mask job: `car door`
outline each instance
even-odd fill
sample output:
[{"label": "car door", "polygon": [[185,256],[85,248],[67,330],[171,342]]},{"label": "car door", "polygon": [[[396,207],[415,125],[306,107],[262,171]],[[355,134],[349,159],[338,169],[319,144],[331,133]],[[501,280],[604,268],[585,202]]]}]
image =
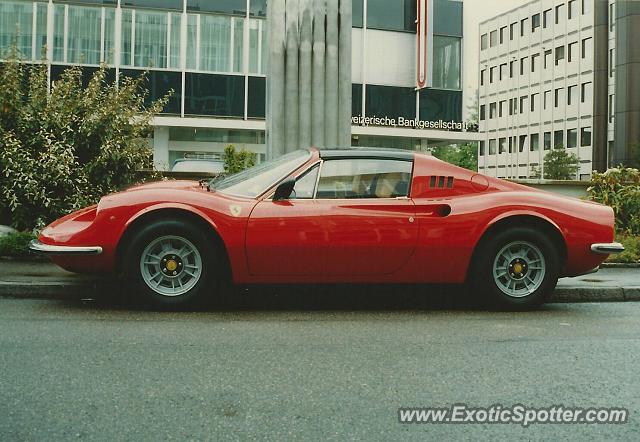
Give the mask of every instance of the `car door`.
[{"label": "car door", "polygon": [[347,281],[349,276],[384,275],[396,272],[406,264],[415,249],[418,233],[418,227],[415,221],[415,206],[408,197],[412,171],[412,161],[375,158],[340,158],[323,161],[316,193],[317,210],[325,214],[324,227],[328,241],[323,244],[322,253],[325,259],[324,274],[330,277],[343,277]]},{"label": "car door", "polygon": [[418,231],[413,202],[407,197],[411,178],[412,162],[406,161],[368,158],[326,160],[299,177],[291,197],[283,201],[263,200],[253,209],[248,223],[246,243],[249,270],[253,275],[272,276],[323,276],[348,282],[352,276],[391,274],[400,269],[411,257],[417,241]]},{"label": "car door", "polygon": [[245,243],[249,271],[252,275],[263,276],[294,276],[317,275],[324,273],[324,261],[322,253],[318,253],[328,242],[324,218],[326,214],[316,203],[313,196],[320,166],[319,162],[298,178],[294,189],[295,193],[292,198],[281,201],[274,201],[268,198],[258,203],[251,213],[248,223]]}]

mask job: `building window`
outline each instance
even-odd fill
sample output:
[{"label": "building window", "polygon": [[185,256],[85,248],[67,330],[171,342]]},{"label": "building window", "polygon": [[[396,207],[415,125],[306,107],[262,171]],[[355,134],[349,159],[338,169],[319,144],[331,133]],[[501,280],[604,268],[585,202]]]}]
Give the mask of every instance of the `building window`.
[{"label": "building window", "polygon": [[[456,120],[454,121],[460,121],[462,117],[462,91],[431,89],[427,88],[419,91],[419,113],[422,120],[435,121],[441,120],[446,121]],[[415,110],[415,93],[412,88],[395,88],[407,93],[407,106],[412,106]]]},{"label": "building window", "polygon": [[[218,13],[232,15],[240,15],[244,16],[246,13],[246,2],[242,0],[228,0],[222,1],[198,0],[187,0],[187,11]],[[121,0],[121,3],[131,4],[132,2],[134,6],[143,6],[150,7],[149,3],[155,3],[160,8],[161,2],[157,1],[141,0]],[[182,2],[179,0],[169,0],[169,2],[178,4],[173,6],[182,11]],[[162,3],[167,3],[166,0],[162,2]],[[264,2],[255,2],[259,4]]]},{"label": "building window", "polygon": [[505,63],[500,65],[499,73],[499,77],[500,81],[501,81],[506,78],[506,76],[507,64]]},{"label": "building window", "polygon": [[522,38],[523,37],[525,36],[525,31],[527,27],[527,25],[528,19],[526,18],[521,20],[521,30],[520,34]]},{"label": "building window", "polygon": [[249,72],[253,74],[266,74],[267,46],[267,24],[265,20],[261,19],[249,19]]},{"label": "building window", "polygon": [[572,86],[568,86],[567,99],[567,105],[571,106],[572,105],[577,103],[577,85],[570,85]]},{"label": "building window", "polygon": [[[243,19],[229,16],[201,14],[199,15],[189,14],[187,28],[187,68],[204,71],[219,72],[242,72],[243,25]],[[199,53],[195,55],[198,47]]]},{"label": "building window", "polygon": [[[436,0],[431,2],[434,6],[434,16],[438,18],[434,22],[434,34],[439,35],[444,35],[462,37],[463,35],[463,2],[456,0]],[[410,7],[414,10],[416,10],[416,0],[413,0],[409,3],[412,3]],[[410,12],[405,9],[405,14]],[[386,1],[388,3],[395,3]]]},{"label": "building window", "polygon": [[556,90],[555,88],[554,107],[557,108],[558,108],[560,104],[563,100],[562,101],[563,95],[563,88],[557,88]]},{"label": "building window", "polygon": [[[414,119],[416,115],[416,96],[414,88],[404,87],[385,86],[368,84],[365,90],[366,97],[365,110],[367,116],[387,116],[390,118],[395,118],[402,117],[406,119]],[[421,101],[421,106],[425,104]],[[429,118],[424,119],[429,120]]]},{"label": "building window", "polygon": [[485,154],[485,146],[486,142],[483,140],[479,142],[479,156],[484,156]]},{"label": "building window", "polygon": [[563,130],[557,130],[555,131],[554,132],[554,148],[558,149],[564,147],[564,134]]},{"label": "building window", "polygon": [[534,133],[530,135],[530,151],[538,151],[539,149],[539,135],[538,133]]},{"label": "building window", "polygon": [[461,67],[461,39],[457,37],[434,36],[433,45],[433,87],[445,89],[460,89],[461,83],[460,79]]},{"label": "building window", "polygon": [[488,45],[488,38],[487,34],[483,34],[481,37],[481,50],[483,50],[487,49]]},{"label": "building window", "polygon": [[544,92],[543,101],[543,108],[545,111],[548,107],[550,103],[550,96],[551,90],[548,90]]},{"label": "building window", "polygon": [[[36,17],[36,29],[33,28],[33,9],[34,5],[30,2],[3,1],[0,2],[0,50],[5,50],[10,48],[15,41],[18,59],[33,59],[40,60],[42,47],[46,44],[47,24],[47,4],[36,3],[38,10]],[[64,5],[56,5],[62,7],[62,17],[64,17]],[[36,46],[32,46],[34,37],[36,42]],[[59,35],[63,35],[64,28],[63,27]],[[98,35],[101,29],[98,26]],[[96,11],[101,11],[97,7]],[[59,45],[62,46],[62,40]]]},{"label": "building window", "polygon": [[543,12],[543,28],[547,28],[550,21],[552,9],[548,9]]},{"label": "building window", "polygon": [[590,13],[592,9],[592,1],[594,0],[582,0],[582,15]]},{"label": "building window", "polygon": [[564,4],[561,4],[555,7],[555,24],[557,25],[563,22],[565,18],[564,17]]},{"label": "building window", "polygon": [[[406,31],[415,32],[416,28],[416,16],[417,10],[415,0],[401,0],[390,2],[387,0],[368,0],[367,7],[367,26],[376,29],[396,31]],[[225,3],[218,1],[209,1],[211,3]]]},{"label": "building window", "polygon": [[608,119],[609,123],[613,123],[614,119],[615,112],[614,103],[614,95],[610,93],[608,103]]},{"label": "building window", "polygon": [[491,67],[490,70],[490,83],[492,83],[494,82],[495,72],[496,67]]},{"label": "building window", "polygon": [[550,50],[545,50],[544,55],[544,68],[547,69],[550,65],[549,60],[550,62],[552,51],[552,50],[548,49]]},{"label": "building window", "polygon": [[565,58],[565,48],[564,46],[560,46],[555,49],[555,65],[558,66],[559,62]]},{"label": "building window", "polygon": [[544,132],[543,136],[544,138],[543,139],[544,147],[543,145],[544,150],[550,150],[551,148],[551,132]]},{"label": "building window", "polygon": [[496,139],[493,139],[489,140],[489,155],[495,155],[496,153]]},{"label": "building window", "polygon": [[510,26],[510,39],[511,41],[514,40],[515,36],[517,23],[512,23]]},{"label": "building window", "polygon": [[486,69],[480,71],[480,85],[482,86],[484,85],[484,81]]},{"label": "building window", "polygon": [[486,118],[486,105],[481,105],[479,115],[480,121],[484,121]]},{"label": "building window", "polygon": [[577,136],[577,130],[578,129],[575,128],[571,129],[567,129],[567,148],[576,148],[578,143]]},{"label": "building window", "polygon": [[615,18],[615,3],[611,3],[610,5],[609,3],[609,31],[612,32],[614,31],[616,19]]},{"label": "building window", "polygon": [[498,153],[500,154],[505,153],[506,149],[506,138],[502,137],[504,138],[499,138],[498,147]]},{"label": "building window", "polygon": [[490,34],[490,47],[498,46],[497,45],[497,31],[491,31]]},{"label": "building window", "polygon": [[500,28],[500,37],[499,35],[500,41],[499,39],[501,45],[502,44],[504,43],[505,35],[506,37],[507,27],[505,26]]},{"label": "building window", "polygon": [[217,75],[197,73],[186,73],[185,82],[185,114],[194,115],[223,116],[242,117],[244,113],[244,77],[231,75]]},{"label": "building window", "polygon": [[69,63],[100,64],[101,42],[101,16],[102,8],[84,7],[69,4],[67,21],[68,19],[66,40],[67,44],[67,56],[65,61]]},{"label": "building window", "polygon": [[509,115],[513,115],[514,113],[514,108],[513,99],[509,99]]},{"label": "building window", "polygon": [[528,96],[522,96],[524,97],[520,97],[520,113],[523,114],[525,113],[528,106],[527,107]]},{"label": "building window", "polygon": [[581,128],[581,137],[580,146],[583,147],[591,146],[591,127],[583,127],[585,128]]},{"label": "building window", "polygon": [[508,137],[508,151],[509,153],[513,153],[514,137]]},{"label": "building window", "polygon": [[515,72],[514,73],[515,69],[516,62],[515,60],[510,62],[509,67],[510,78],[514,78]]},{"label": "building window", "polygon": [[577,1],[575,0],[570,0],[568,4],[568,19],[570,20],[577,17],[578,15],[577,5]]},{"label": "building window", "polygon": [[587,83],[582,83],[581,88],[581,102],[584,103],[590,103],[592,99],[592,83],[590,82],[585,82]]},{"label": "building window", "polygon": [[609,52],[609,77],[614,77],[615,69],[615,49],[610,49]]},{"label": "building window", "polygon": [[568,62],[570,63],[576,59],[578,54],[577,51],[577,46],[578,42],[573,42],[568,45]]},{"label": "building window", "polygon": [[498,110],[498,114],[501,119],[503,117],[503,113],[506,101],[507,100],[504,100],[499,102]]},{"label": "building window", "polygon": [[527,58],[529,57],[522,57],[520,61],[520,75],[524,75],[526,71],[526,66]]},{"label": "building window", "polygon": [[520,135],[519,140],[519,152],[524,152],[524,150],[526,143],[527,135]]},{"label": "building window", "polygon": [[535,93],[531,95],[530,100],[530,108],[531,112],[535,112],[536,108],[537,101],[539,100],[539,93]]},{"label": "building window", "polygon": [[540,27],[540,14],[538,13],[539,14],[534,14],[532,17],[532,33],[536,31],[536,29]]},{"label": "building window", "polygon": [[540,55],[541,54],[533,54],[531,57],[531,72],[536,72],[537,61]]},{"label": "building window", "polygon": [[489,113],[489,117],[490,119],[494,119],[496,117],[496,113],[497,105],[494,101],[493,103],[490,103]]},{"label": "building window", "polygon": [[582,40],[582,59],[585,59],[592,56],[593,54],[593,42],[592,37],[590,37]]}]

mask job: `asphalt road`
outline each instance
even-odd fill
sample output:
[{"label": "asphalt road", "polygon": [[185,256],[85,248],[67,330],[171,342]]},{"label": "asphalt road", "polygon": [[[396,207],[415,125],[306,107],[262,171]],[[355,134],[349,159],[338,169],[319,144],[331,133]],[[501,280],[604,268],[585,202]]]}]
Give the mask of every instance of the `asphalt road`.
[{"label": "asphalt road", "polygon": [[[260,307],[218,307],[202,312],[149,312],[90,302],[0,299],[0,440],[187,440],[493,440],[523,438],[529,440],[640,440],[640,303],[582,304],[554,304],[532,313],[500,313],[437,305],[413,310],[387,301],[385,309],[379,311],[314,300],[293,306],[274,303]],[[526,404],[537,408],[552,405],[622,407],[630,409],[629,423],[616,425],[584,425],[540,424],[525,428],[515,424],[447,424],[399,425],[396,409],[409,406],[446,406],[462,402],[475,406]]]}]

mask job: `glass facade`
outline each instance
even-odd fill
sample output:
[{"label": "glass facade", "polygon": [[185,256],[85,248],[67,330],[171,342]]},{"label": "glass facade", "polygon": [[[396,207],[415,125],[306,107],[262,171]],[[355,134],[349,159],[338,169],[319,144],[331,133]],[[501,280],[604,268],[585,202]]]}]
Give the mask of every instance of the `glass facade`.
[{"label": "glass facade", "polygon": [[[172,115],[264,119],[268,49],[267,44],[266,0],[55,0],[51,1],[3,0],[0,4],[0,51],[6,51],[15,39],[21,58],[39,60],[44,46],[49,48],[52,80],[58,78],[68,65],[82,65],[84,80],[103,62],[109,66],[109,80],[140,75],[146,70],[149,90],[148,103],[172,90],[173,94],[162,112]],[[419,91],[409,84],[402,87],[379,84],[352,84],[352,115],[359,116],[364,109],[366,116],[429,120],[462,121],[461,67],[462,17],[463,3],[458,0],[432,0],[435,14],[434,25],[432,87]],[[353,26],[396,32],[416,33],[416,0],[353,0]],[[384,139],[385,145],[416,146],[416,139],[409,134],[397,144]],[[407,63],[416,63],[412,57]]]}]

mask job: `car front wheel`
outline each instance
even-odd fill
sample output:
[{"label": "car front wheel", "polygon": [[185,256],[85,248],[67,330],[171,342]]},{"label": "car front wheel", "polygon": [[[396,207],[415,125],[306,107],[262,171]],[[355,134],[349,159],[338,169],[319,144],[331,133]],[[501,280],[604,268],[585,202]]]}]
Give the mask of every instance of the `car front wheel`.
[{"label": "car front wheel", "polygon": [[127,256],[127,276],[135,296],[146,304],[156,307],[179,306],[192,304],[205,298],[208,292],[212,292],[217,280],[213,270],[216,253],[206,235],[190,223],[177,220],[158,220],[141,229],[134,237]]},{"label": "car front wheel", "polygon": [[556,249],[551,241],[544,233],[529,227],[517,227],[501,232],[484,242],[480,249],[476,259],[475,274],[471,279],[473,288],[481,289],[487,296],[490,302],[498,308],[510,310],[522,310],[534,308],[545,302],[551,295],[557,283],[560,263]]}]

